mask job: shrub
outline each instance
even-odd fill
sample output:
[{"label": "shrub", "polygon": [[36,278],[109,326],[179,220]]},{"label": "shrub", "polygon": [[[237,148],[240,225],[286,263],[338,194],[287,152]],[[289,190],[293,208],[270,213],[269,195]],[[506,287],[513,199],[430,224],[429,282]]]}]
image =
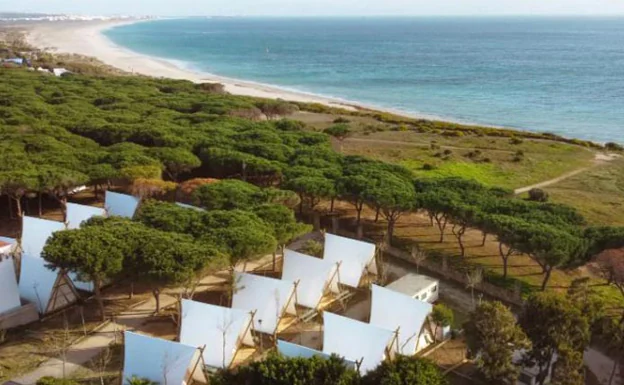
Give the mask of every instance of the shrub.
[{"label": "shrub", "polygon": [[511,137],[509,141],[510,144],[514,145],[518,145],[523,143],[524,142],[523,139],[515,137]]},{"label": "shrub", "polygon": [[324,248],[323,244],[317,241],[313,240],[307,240],[303,245],[300,250],[301,253],[321,258],[323,256]]},{"label": "shrub", "polygon": [[549,196],[547,192],[541,189],[537,188],[533,188],[528,192],[530,201],[543,202],[547,202],[549,198]]},{"label": "shrub", "polygon": [[429,171],[434,170],[436,167],[433,165],[429,163],[424,163],[422,167],[422,170]]},{"label": "shrub", "polygon": [[610,151],[624,151],[624,146],[621,145],[613,142],[608,142],[606,143],[605,144],[605,149],[609,150]]},{"label": "shrub", "polygon": [[346,118],[342,117],[338,117],[332,122],[335,124],[346,124],[350,123],[350,120]]},{"label": "shrub", "polygon": [[452,154],[452,150],[448,149],[447,149],[443,151],[443,154],[446,155],[447,155],[447,156]]},{"label": "shrub", "polygon": [[445,131],[441,134],[444,136],[451,137],[463,137],[464,135],[464,133],[460,131]]},{"label": "shrub", "polygon": [[483,158],[481,161],[484,163],[490,163],[492,162],[491,158],[487,157]]}]

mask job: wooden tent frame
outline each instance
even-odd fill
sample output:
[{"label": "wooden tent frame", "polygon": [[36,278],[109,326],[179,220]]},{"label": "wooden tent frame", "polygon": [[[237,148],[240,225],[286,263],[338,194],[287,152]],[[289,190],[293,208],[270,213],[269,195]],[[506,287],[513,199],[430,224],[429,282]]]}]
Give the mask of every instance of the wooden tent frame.
[{"label": "wooden tent frame", "polygon": [[[251,317],[249,323],[242,334],[237,338],[236,345],[236,349],[231,361],[227,367],[226,369],[231,369],[240,350],[242,345],[243,345],[243,341],[242,341],[245,335],[249,332],[254,332],[255,330],[253,324],[254,326],[254,320],[256,312],[256,310],[250,312]],[[254,341],[254,348],[256,347]]]},{"label": "wooden tent frame", "polygon": [[327,280],[323,289],[322,294],[313,310],[319,311],[323,309],[321,309],[321,305],[323,302],[324,297],[328,295],[331,291],[331,285],[334,280],[337,279],[337,285],[339,289],[337,296],[340,297],[340,295],[343,290],[341,290],[340,277],[339,273],[342,262],[341,261],[336,263],[336,269],[332,276]]},{"label": "wooden tent frame", "polygon": [[[54,284],[52,288],[50,299],[46,305],[44,315],[50,314],[51,313],[62,310],[71,306],[79,300],[80,296],[72,281],[69,277],[65,271],[61,270],[58,274]],[[58,296],[59,290],[66,286],[72,292],[75,298],[74,300],[70,300],[64,292],[60,292],[68,303],[64,306],[56,309],[56,303]]]},{"label": "wooden tent frame", "polygon": [[293,283],[293,290],[289,298],[286,302],[282,308],[278,317],[278,318],[275,329],[272,335],[273,339],[277,342],[277,335],[279,334],[280,330],[280,325],[281,321],[284,317],[286,310],[291,303],[294,297],[295,302],[295,306],[297,302],[297,290],[300,280],[298,280]]},{"label": "wooden tent frame", "polygon": [[194,378],[195,373],[201,362],[201,366],[202,370],[201,371],[205,381],[204,384],[209,384],[209,379],[203,369],[206,365],[204,360],[203,357],[203,353],[206,347],[206,345],[203,346],[196,349],[200,350],[199,351],[199,357],[195,363],[193,368],[189,374],[188,378],[186,378],[186,383],[188,384],[192,384],[196,382]]}]

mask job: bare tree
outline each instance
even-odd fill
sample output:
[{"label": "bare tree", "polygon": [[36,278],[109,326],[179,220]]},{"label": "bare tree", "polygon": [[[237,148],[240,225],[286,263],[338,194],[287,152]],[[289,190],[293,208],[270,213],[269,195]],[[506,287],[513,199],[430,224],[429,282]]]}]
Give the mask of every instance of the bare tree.
[{"label": "bare tree", "polygon": [[471,297],[473,308],[475,305],[474,294],[474,290],[483,280],[483,270],[481,267],[477,267],[466,274],[467,282],[466,287],[471,290]]},{"label": "bare tree", "polygon": [[411,257],[414,262],[416,265],[416,272],[419,273],[419,268],[422,263],[426,260],[428,256],[425,251],[421,250],[419,246],[417,244],[412,247],[411,252]]},{"label": "bare tree", "polygon": [[227,369],[226,362],[226,351],[227,335],[232,326],[234,322],[231,316],[224,316],[222,320],[221,325],[219,325],[219,330],[221,331],[222,343],[222,365],[223,369]]},{"label": "bare tree", "polygon": [[106,374],[109,365],[112,361],[113,355],[113,351],[109,345],[94,361],[95,367],[99,375],[100,381],[100,385],[105,385],[104,378]]}]

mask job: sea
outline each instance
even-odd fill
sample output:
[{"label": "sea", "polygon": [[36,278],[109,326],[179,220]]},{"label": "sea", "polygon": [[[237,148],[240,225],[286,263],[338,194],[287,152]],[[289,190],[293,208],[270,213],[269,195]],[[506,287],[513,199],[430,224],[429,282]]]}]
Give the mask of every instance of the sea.
[{"label": "sea", "polygon": [[551,133],[599,142],[624,142],[624,17],[490,17],[486,18],[452,17],[354,17],[350,18],[199,18],[158,20],[116,27],[105,31],[105,35],[118,45],[140,53],[169,60],[187,69],[345,100],[413,115],[472,124],[499,126]]}]

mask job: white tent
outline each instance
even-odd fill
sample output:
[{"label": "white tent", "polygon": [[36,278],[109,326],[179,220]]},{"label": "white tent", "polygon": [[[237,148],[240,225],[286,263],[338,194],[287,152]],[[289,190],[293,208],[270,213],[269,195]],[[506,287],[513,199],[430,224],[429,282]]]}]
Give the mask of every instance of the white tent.
[{"label": "white tent", "polygon": [[254,330],[272,335],[278,332],[278,327],[281,320],[286,314],[296,315],[295,298],[295,291],[296,283],[244,273],[235,273],[235,280],[236,289],[233,296],[232,303],[232,308],[241,309],[248,311],[255,311],[254,322]]},{"label": "white tent", "polygon": [[119,216],[129,218],[133,218],[137,208],[139,204],[139,199],[131,195],[121,194],[109,191],[106,191],[105,198],[105,208],[109,216]]},{"label": "white tent", "polygon": [[395,332],[380,328],[376,326],[333,314],[328,312],[324,312],[324,325],[323,352],[327,354],[336,354],[343,357],[347,360],[361,363],[359,368],[361,373],[365,373],[377,367],[388,355],[392,356],[396,351],[396,343]]},{"label": "white tent", "polygon": [[[279,353],[285,357],[290,358],[311,358],[315,356],[322,357],[320,358],[328,359],[331,355],[322,352],[311,348],[306,347],[282,340],[277,340],[277,349]],[[344,360],[345,366],[352,368],[356,367],[353,361]]]},{"label": "white tent", "polygon": [[298,281],[297,290],[297,304],[310,308],[315,309],[319,306],[324,294],[330,291],[337,293],[339,292],[338,281],[338,265],[324,260],[286,249],[284,253],[282,279],[293,282]]},{"label": "white tent", "polygon": [[0,235],[0,256],[4,255],[8,255],[12,253],[15,249],[17,245],[17,243],[15,239],[7,237],[1,237]]},{"label": "white tent", "polygon": [[76,229],[80,227],[82,223],[95,216],[100,216],[102,217],[107,216],[105,210],[101,208],[77,204],[71,203],[67,203],[67,213],[66,220],[68,229]]},{"label": "white tent", "polygon": [[195,206],[178,202],[176,202],[176,206],[177,204],[179,207],[196,210],[197,211],[206,211],[205,209]]},{"label": "white tent", "polygon": [[19,290],[20,296],[31,303],[35,304],[40,314],[45,314],[62,308],[74,303],[77,299],[77,294],[73,285],[66,275],[51,270],[46,267],[46,262],[41,258],[28,255],[22,255],[19,285]]},{"label": "white tent", "polygon": [[398,335],[398,353],[406,355],[412,355],[425,347],[430,343],[427,339],[428,335],[423,328],[427,319],[433,308],[431,304],[377,285],[372,285],[372,304],[370,324],[392,331],[399,330]]},{"label": "white tent", "polygon": [[240,345],[255,346],[251,333],[252,327],[252,316],[248,311],[228,308],[187,300],[183,300],[181,321],[180,342],[187,345],[198,347],[206,347],[203,352],[204,364],[211,367],[227,368],[232,364]]},{"label": "white tent", "polygon": [[40,257],[44,247],[48,239],[54,233],[65,229],[65,223],[37,218],[27,216],[23,216],[22,229],[21,246],[23,254],[35,257]]},{"label": "white tent", "polygon": [[12,257],[6,257],[0,254],[0,315],[20,307],[21,305],[14,262]]},{"label": "white tent", "polygon": [[376,275],[377,271],[375,256],[376,246],[373,244],[331,234],[325,234],[324,254],[323,259],[332,263],[340,263],[339,273],[340,275],[340,283],[353,287],[359,287],[362,275],[367,271]]},{"label": "white tent", "polygon": [[134,376],[148,379],[161,385],[180,385],[189,383],[191,379],[201,382],[207,382],[200,367],[201,355],[199,348],[175,342],[125,331],[124,335],[125,339],[124,354],[123,383],[128,384],[129,380]]}]

